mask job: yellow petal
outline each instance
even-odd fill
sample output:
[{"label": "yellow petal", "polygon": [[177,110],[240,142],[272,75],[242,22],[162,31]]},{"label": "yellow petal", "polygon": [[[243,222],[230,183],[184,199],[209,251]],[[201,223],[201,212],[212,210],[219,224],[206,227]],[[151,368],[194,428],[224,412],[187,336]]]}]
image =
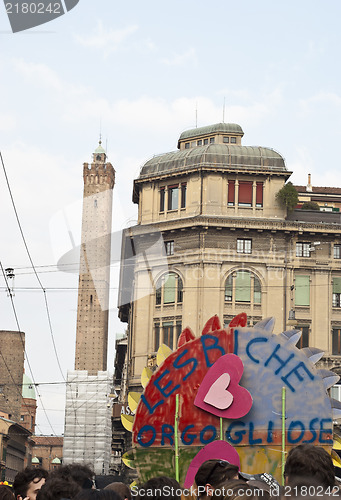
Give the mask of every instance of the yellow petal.
[{"label": "yellow petal", "polygon": [[128,395],[128,404],[130,409],[134,414],[136,410],[141,396],[141,394],[136,392],[129,392]]},{"label": "yellow petal", "polygon": [[157,354],[157,365],[160,366],[163,362],[172,352],[172,351],[167,345],[163,344],[159,347]]},{"label": "yellow petal", "polygon": [[333,450],[332,449],[331,455],[334,466],[341,467],[341,460],[337,453]]},{"label": "yellow petal", "polygon": [[125,428],[127,430],[130,432],[132,432],[134,417],[131,415],[121,414],[121,420],[122,424]]},{"label": "yellow petal", "polygon": [[137,486],[137,485],[136,481],[133,481],[130,485],[130,489],[131,489],[136,486]]},{"label": "yellow petal", "polygon": [[145,388],[149,381],[152,375],[152,371],[147,367],[145,367],[142,372],[141,377],[141,383],[143,387],[144,388]]},{"label": "yellow petal", "polygon": [[127,452],[122,455],[122,461],[127,467],[131,468],[135,468],[134,465],[134,461],[130,456],[128,452]]},{"label": "yellow petal", "polygon": [[335,435],[334,436],[333,449],[337,450],[341,450],[341,438],[339,436]]}]

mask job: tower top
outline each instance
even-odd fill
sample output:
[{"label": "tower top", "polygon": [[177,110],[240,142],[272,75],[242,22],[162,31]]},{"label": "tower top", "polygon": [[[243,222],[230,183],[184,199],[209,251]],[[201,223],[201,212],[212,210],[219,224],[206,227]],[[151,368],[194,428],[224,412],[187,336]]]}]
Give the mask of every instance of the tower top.
[{"label": "tower top", "polygon": [[102,146],[102,142],[100,138],[98,147],[95,150],[93,154],[93,161],[96,162],[105,162],[106,160],[106,152]]}]

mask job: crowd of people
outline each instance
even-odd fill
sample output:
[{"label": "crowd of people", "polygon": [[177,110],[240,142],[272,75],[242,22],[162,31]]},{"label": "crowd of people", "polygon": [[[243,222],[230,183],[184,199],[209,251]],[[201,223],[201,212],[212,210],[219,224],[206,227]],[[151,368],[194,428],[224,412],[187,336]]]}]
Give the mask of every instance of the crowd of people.
[{"label": "crowd of people", "polygon": [[122,482],[114,482],[101,489],[96,488],[93,471],[88,466],[79,464],[63,465],[49,473],[40,467],[28,467],[16,475],[13,485],[0,484],[0,500],[135,500],[145,500],[149,498],[155,500],[186,500],[186,496],[191,500],[268,500],[272,498],[282,500],[287,497],[301,499],[339,497],[341,484],[336,476],[332,458],[325,449],[308,444],[303,444],[291,449],[288,453],[284,471],[285,485],[281,487],[274,478],[267,472],[251,475],[243,473],[238,466],[221,459],[209,459],[200,466],[195,476],[195,482],[191,488],[185,489],[173,478],[164,476],[151,478],[144,483],[130,487]]}]

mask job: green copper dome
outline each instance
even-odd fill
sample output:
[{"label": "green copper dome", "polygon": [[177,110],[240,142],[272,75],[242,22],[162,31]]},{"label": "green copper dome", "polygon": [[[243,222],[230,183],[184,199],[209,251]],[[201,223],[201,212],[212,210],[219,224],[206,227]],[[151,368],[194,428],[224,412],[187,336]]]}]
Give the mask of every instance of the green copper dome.
[{"label": "green copper dome", "polygon": [[25,398],[32,399],[36,399],[36,394],[34,386],[30,378],[24,373],[23,375],[22,392],[22,397]]},{"label": "green copper dome", "polygon": [[141,169],[139,178],[169,173],[182,172],[199,168],[217,168],[229,171],[241,171],[249,170],[287,172],[284,160],[282,156],[274,150],[269,148],[224,144],[209,144],[207,145],[194,147],[190,149],[185,149],[156,156],[145,163]]},{"label": "green copper dome", "polygon": [[99,141],[99,145],[96,149],[94,153],[97,154],[104,154],[102,153],[106,154],[105,150],[104,149],[101,144],[101,141]]},{"label": "green copper dome", "polygon": [[180,136],[179,141],[187,140],[201,136],[207,135],[218,134],[230,134],[242,136],[245,135],[240,125],[232,123],[217,123],[219,124],[210,125],[202,127],[191,129],[183,132]]}]

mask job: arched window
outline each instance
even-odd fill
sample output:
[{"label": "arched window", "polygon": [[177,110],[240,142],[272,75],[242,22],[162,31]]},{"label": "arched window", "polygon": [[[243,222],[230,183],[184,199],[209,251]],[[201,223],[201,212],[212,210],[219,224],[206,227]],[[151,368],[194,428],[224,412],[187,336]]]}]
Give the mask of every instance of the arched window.
[{"label": "arched window", "polygon": [[259,278],[252,272],[244,270],[238,270],[238,271],[231,273],[226,280],[225,285],[225,302],[241,302],[246,303],[261,304],[261,284]]},{"label": "arched window", "polygon": [[181,304],[183,299],[183,284],[181,278],[177,274],[173,272],[169,272],[158,279],[156,286],[156,305],[166,304]]}]

